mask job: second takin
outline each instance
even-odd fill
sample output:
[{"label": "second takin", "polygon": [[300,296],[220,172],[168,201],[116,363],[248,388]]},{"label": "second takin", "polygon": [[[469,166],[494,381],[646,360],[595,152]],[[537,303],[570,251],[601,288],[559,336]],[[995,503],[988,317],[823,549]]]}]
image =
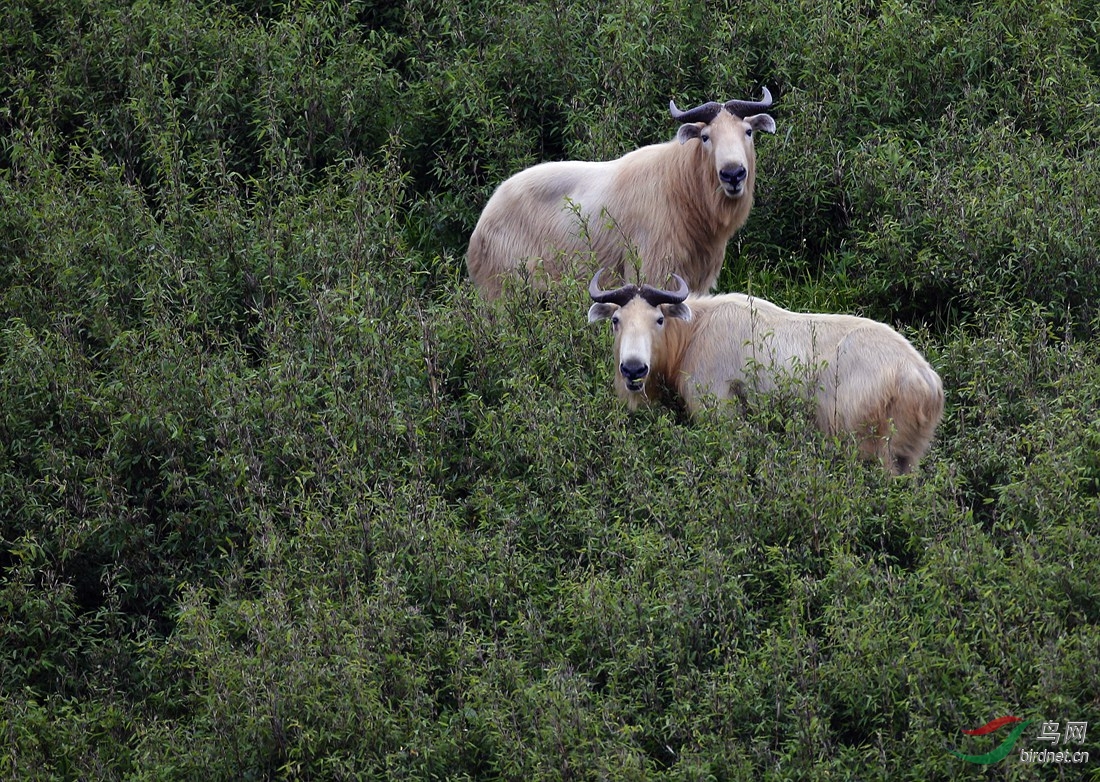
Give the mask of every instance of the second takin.
[{"label": "second takin", "polygon": [[502,183],[488,202],[472,234],[467,255],[468,274],[487,298],[499,297],[505,277],[518,274],[537,283],[571,274],[584,279],[600,266],[625,280],[636,280],[630,261],[636,252],[642,280],[666,280],[673,272],[684,278],[692,292],[707,292],[716,284],[729,238],[746,222],[753,202],[756,160],[753,132],[776,132],[774,119],[762,111],[772,105],[771,94],[765,87],[761,101],[710,102],[682,112],[670,101],[671,116],[682,123],[673,141],[645,146],[609,162],[572,161],[546,162],[520,172]]}]

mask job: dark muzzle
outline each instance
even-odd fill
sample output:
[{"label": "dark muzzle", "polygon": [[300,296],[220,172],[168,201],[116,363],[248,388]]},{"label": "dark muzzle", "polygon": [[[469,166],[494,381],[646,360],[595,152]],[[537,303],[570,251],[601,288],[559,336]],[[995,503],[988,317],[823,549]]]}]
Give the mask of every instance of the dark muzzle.
[{"label": "dark muzzle", "polygon": [[647,364],[635,359],[620,364],[620,371],[629,390],[634,391],[640,391],[644,385],[645,380],[649,372],[649,368]]},{"label": "dark muzzle", "polygon": [[724,168],[718,173],[723,187],[727,193],[740,193],[744,186],[748,174],[747,167],[740,165],[732,167]]}]

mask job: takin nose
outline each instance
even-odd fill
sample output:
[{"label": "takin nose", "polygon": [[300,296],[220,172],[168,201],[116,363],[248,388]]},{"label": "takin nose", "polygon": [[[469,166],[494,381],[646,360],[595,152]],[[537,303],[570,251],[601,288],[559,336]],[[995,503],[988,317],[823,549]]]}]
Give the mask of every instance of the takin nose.
[{"label": "takin nose", "polygon": [[640,388],[649,371],[648,365],[641,361],[636,359],[625,361],[620,364],[620,371],[628,387],[632,390],[636,390]]},{"label": "takin nose", "polygon": [[748,172],[746,167],[742,165],[738,165],[721,169],[719,173],[719,177],[724,188],[728,191],[737,191],[741,189],[747,177]]}]

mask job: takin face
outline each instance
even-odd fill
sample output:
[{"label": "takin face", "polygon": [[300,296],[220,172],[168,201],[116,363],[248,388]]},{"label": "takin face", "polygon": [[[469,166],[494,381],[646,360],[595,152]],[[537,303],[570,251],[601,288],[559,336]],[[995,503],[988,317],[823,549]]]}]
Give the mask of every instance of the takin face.
[{"label": "takin face", "polygon": [[[686,111],[680,111],[670,100],[670,111],[673,117],[684,122],[677,132],[676,138],[681,145],[698,138],[703,151],[709,158],[714,168],[721,192],[730,199],[739,199],[754,191],[756,160],[753,131],[776,132],[775,119],[765,113],[742,117],[727,108],[716,103],[711,103]],[[770,94],[765,87],[765,102],[770,102]]]},{"label": "takin face", "polygon": [[647,285],[629,285],[611,292],[602,291],[597,287],[601,269],[592,280],[589,290],[594,302],[589,310],[588,321],[609,320],[614,334],[614,354],[617,366],[615,384],[619,394],[633,411],[643,399],[654,396],[648,387],[655,380],[675,376],[676,369],[670,362],[678,363],[683,351],[678,344],[676,326],[669,321],[691,321],[692,313],[684,301],[689,292],[687,284],[679,276],[680,289],[674,292],[661,290]]}]

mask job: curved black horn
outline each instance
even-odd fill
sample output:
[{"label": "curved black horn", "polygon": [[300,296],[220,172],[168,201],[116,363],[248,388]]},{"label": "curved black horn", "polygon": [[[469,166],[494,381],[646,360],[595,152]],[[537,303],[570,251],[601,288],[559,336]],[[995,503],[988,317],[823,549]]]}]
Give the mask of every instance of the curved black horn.
[{"label": "curved black horn", "polygon": [[589,294],[592,300],[597,303],[611,303],[624,307],[638,292],[638,286],[629,284],[610,291],[602,290],[598,284],[598,280],[605,268],[600,268],[593,277],[589,285]]},{"label": "curved black horn", "polygon": [[767,87],[763,87],[763,98],[759,101],[749,101],[731,100],[726,102],[723,106],[725,109],[736,116],[743,118],[763,111],[772,105],[772,97],[770,92]]},{"label": "curved black horn", "polygon": [[684,123],[699,122],[704,122],[708,123],[713,120],[722,109],[722,104],[715,102],[709,102],[684,111],[679,110],[675,104],[674,100],[670,100],[669,106],[671,115],[674,119]]},{"label": "curved black horn", "polygon": [[660,289],[647,285],[642,286],[639,293],[646,302],[655,307],[664,304],[678,304],[683,302],[687,297],[690,291],[688,286],[684,279],[676,274],[671,275],[679,283],[679,290],[673,291]]}]

